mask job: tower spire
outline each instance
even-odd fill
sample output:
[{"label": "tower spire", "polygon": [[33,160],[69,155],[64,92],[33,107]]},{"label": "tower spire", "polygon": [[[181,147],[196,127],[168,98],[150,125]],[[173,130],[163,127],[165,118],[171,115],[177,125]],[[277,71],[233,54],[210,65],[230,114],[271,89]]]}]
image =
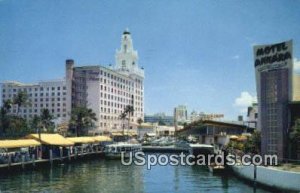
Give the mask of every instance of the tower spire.
[{"label": "tower spire", "polygon": [[121,45],[120,49],[116,51],[116,68],[122,71],[124,71],[133,72],[137,70],[138,66],[138,55],[136,50],[134,50],[131,35],[131,33],[130,33],[128,28],[126,28],[122,35],[121,40]]}]

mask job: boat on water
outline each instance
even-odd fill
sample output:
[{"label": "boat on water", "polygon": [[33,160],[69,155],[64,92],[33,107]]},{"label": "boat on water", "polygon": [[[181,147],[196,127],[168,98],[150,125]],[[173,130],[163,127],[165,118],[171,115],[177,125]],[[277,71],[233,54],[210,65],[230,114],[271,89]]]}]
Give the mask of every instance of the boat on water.
[{"label": "boat on water", "polygon": [[141,144],[136,143],[120,142],[118,143],[110,144],[105,146],[105,157],[109,158],[110,159],[121,159],[122,153],[124,157],[126,159],[127,159],[131,156],[132,156],[136,153],[142,151]]},{"label": "boat on water", "polygon": [[207,156],[209,154],[214,154],[214,146],[206,144],[194,143],[190,143],[186,141],[179,141],[174,145],[177,147],[185,148],[188,149],[189,153],[197,157],[197,155],[201,154]]},{"label": "boat on water", "polygon": [[190,154],[191,154],[197,157],[198,155],[202,155],[206,156],[210,154],[214,154],[214,146],[206,144],[201,144],[198,143],[194,144],[189,144],[189,148]]},{"label": "boat on water", "polygon": [[226,166],[222,165],[210,164],[212,165],[208,165],[208,168],[211,173],[217,174],[221,174],[225,172],[225,167]]}]

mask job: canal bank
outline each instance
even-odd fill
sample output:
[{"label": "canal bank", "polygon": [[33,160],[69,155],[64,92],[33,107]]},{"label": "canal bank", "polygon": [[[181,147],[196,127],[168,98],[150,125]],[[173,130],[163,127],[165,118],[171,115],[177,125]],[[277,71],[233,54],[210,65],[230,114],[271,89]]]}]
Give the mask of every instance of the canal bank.
[{"label": "canal bank", "polygon": [[269,167],[260,166],[256,166],[256,168],[252,165],[248,166],[238,165],[237,165],[230,166],[231,169],[235,175],[243,179],[248,181],[248,183],[257,184],[262,186],[271,188],[278,191],[288,191],[299,192],[300,190],[300,172],[286,171],[269,166]]}]

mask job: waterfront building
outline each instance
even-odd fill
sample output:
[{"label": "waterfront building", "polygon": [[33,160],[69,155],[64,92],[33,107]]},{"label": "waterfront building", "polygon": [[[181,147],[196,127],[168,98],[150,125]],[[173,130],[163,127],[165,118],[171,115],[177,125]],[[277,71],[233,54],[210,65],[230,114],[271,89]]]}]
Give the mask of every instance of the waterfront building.
[{"label": "waterfront building", "polygon": [[[42,109],[49,109],[51,114],[58,119],[57,123],[67,122],[70,118],[72,108],[79,106],[84,106],[90,108],[95,112],[97,119],[93,133],[116,130],[122,130],[123,124],[128,124],[127,120],[123,121],[119,117],[127,105],[133,106],[134,111],[130,116],[129,128],[133,128],[139,118],[144,118],[144,69],[139,67],[138,62],[138,52],[134,50],[131,35],[129,31],[125,30],[122,35],[121,40],[121,47],[116,51],[115,60],[115,65],[104,66],[102,65],[76,66],[74,60],[70,59],[66,60],[65,68],[66,72],[66,76],[64,80],[47,81],[43,81],[36,84],[28,84],[17,82],[3,82],[1,92],[2,100],[12,99],[20,91],[25,91],[28,95],[30,104],[20,108],[19,116],[29,119],[36,115],[40,115]],[[16,105],[11,109],[11,113],[16,114]]]},{"label": "waterfront building", "polygon": [[149,135],[153,135],[153,137],[156,136],[157,126],[158,128],[158,123],[154,123],[144,122],[146,123],[142,123],[142,124],[137,126],[137,131],[138,137],[139,139],[144,137],[145,136],[149,134]]},{"label": "waterfront building", "polygon": [[28,97],[28,103],[23,106],[19,107],[19,112],[17,112],[18,108],[17,105],[13,105],[10,110],[10,114],[19,115],[26,119],[30,119],[37,115],[37,116],[41,114],[42,109],[49,109],[50,113],[55,117],[55,119],[58,123],[67,121],[69,120],[70,110],[67,106],[68,95],[67,94],[67,89],[65,80],[53,80],[51,81],[42,81],[37,83],[29,84],[13,81],[9,81],[2,83],[2,100],[4,101],[9,99],[13,100],[16,95],[22,91],[27,93]]},{"label": "waterfront building", "polygon": [[174,136],[175,134],[175,127],[173,126],[157,126],[156,131],[156,135],[159,136]]},{"label": "waterfront building", "polygon": [[247,126],[242,123],[234,123],[221,121],[207,120],[199,120],[197,121],[192,123],[188,125],[183,129],[178,131],[177,135],[181,137],[187,137],[191,135],[196,138],[199,143],[207,144],[211,145],[212,144],[217,145],[220,147],[222,147],[228,144],[230,140],[230,137],[234,135],[243,135],[251,133],[256,129]]},{"label": "waterfront building", "polygon": [[293,68],[292,45],[292,40],[289,41],[275,44],[254,46],[255,69],[256,77],[256,84],[258,99],[258,117],[259,121],[258,128],[261,128],[262,141],[261,150],[262,154],[276,154],[280,160],[287,157],[287,136],[289,125],[288,104],[292,99],[292,82]]},{"label": "waterfront building", "polygon": [[144,118],[144,122],[154,123],[158,123],[163,125],[172,126],[174,125],[174,117],[172,116],[167,115],[164,113],[156,113],[158,114],[150,115],[145,115]]},{"label": "waterfront building", "polygon": [[127,29],[122,35],[121,42],[121,46],[119,50],[117,50],[115,58],[116,58],[115,65],[111,65],[107,67],[100,65],[81,66],[77,67],[71,59],[66,61],[66,67],[67,87],[68,93],[71,93],[71,107],[81,106],[85,106],[92,109],[96,114],[98,120],[95,124],[96,130],[93,132],[99,132],[115,130],[122,130],[123,124],[127,124],[127,121],[123,122],[119,117],[127,105],[133,106],[134,110],[130,117],[130,128],[132,128],[132,123],[136,123],[138,119],[144,117],[144,70],[138,66],[138,55],[136,50],[134,50],[130,32]]}]

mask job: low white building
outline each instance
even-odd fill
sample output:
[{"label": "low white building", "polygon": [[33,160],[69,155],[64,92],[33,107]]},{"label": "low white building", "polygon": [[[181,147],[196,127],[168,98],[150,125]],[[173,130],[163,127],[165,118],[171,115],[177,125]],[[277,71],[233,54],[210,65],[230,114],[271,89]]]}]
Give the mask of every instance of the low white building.
[{"label": "low white building", "polygon": [[70,111],[67,107],[67,91],[66,84],[65,80],[55,80],[51,81],[42,81],[38,83],[32,84],[27,84],[14,81],[9,81],[2,83],[2,100],[4,101],[9,99],[13,101],[14,97],[20,92],[26,92],[28,97],[28,103],[23,106],[19,107],[19,112],[17,112],[18,108],[17,105],[13,105],[10,111],[11,114],[17,114],[23,117],[23,118],[30,119],[34,117],[34,115],[40,115],[43,108],[44,109],[49,109],[50,113],[54,116],[57,122],[63,122],[69,120]]},{"label": "low white building", "polygon": [[174,136],[175,134],[175,127],[173,126],[157,126],[156,131],[157,136]]}]

